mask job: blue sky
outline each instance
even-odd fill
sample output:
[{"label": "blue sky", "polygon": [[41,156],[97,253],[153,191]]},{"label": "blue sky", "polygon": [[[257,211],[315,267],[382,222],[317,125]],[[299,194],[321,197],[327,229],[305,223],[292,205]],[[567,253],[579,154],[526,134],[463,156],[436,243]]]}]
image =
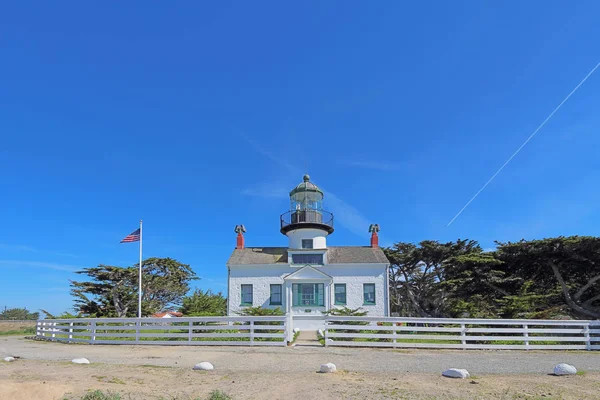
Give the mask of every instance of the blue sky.
[{"label": "blue sky", "polygon": [[336,230],[328,242],[335,245],[368,245],[368,223],[379,223],[383,245],[398,241],[476,239],[486,248],[498,241],[576,234],[597,236],[599,223],[600,72],[593,75],[450,227],[446,224],[592,68],[600,61],[598,49],[600,3],[591,1],[466,2],[266,2],[144,2],[117,4],[69,2],[6,3],[0,14],[0,306],[42,308],[58,313],[72,307],[67,287],[74,270],[102,263],[125,266],[137,263],[137,245],[118,243],[144,219],[144,256],[170,256],[191,265],[200,277],[198,288],[226,289],[226,261],[235,244],[234,225],[245,224],[247,246],[283,246],[287,239],[278,232],[279,215],[288,209],[287,193],[307,173],[326,191],[325,204],[336,216]]}]

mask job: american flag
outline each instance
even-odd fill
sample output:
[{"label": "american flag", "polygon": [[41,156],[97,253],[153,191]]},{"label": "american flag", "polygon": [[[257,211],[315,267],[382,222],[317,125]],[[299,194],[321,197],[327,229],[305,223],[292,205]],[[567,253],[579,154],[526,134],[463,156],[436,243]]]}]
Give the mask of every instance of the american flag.
[{"label": "american flag", "polygon": [[140,241],[140,229],[138,229],[133,232],[125,237],[120,243],[126,243]]}]

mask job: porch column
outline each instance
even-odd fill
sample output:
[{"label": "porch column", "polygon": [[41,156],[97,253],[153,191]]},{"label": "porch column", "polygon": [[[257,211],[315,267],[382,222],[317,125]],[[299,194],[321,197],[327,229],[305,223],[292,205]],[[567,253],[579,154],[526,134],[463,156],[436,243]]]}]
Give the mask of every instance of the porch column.
[{"label": "porch column", "polygon": [[291,315],[292,300],[291,285],[289,281],[286,281],[285,283],[286,303],[286,313],[290,313]]},{"label": "porch column", "polygon": [[330,306],[331,290],[332,286],[331,282],[328,282],[324,284],[325,289],[325,294],[324,292],[325,298],[325,310],[328,311],[330,310]]}]

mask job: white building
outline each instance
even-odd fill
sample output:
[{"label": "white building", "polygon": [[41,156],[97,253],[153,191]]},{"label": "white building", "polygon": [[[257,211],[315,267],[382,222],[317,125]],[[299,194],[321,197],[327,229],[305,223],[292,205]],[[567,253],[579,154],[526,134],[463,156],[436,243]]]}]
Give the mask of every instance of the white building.
[{"label": "white building", "polygon": [[305,175],[303,181],[290,192],[291,209],[280,216],[280,231],[290,239],[287,247],[245,247],[244,236],[245,229],[242,225],[236,226],[237,245],[227,263],[228,271],[228,315],[237,315],[247,306],[278,307],[292,315],[294,327],[302,329],[317,329],[322,327],[324,313],[335,307],[363,308],[371,316],[389,316],[388,280],[387,276],[389,262],[378,245],[377,224],[369,228],[372,234],[370,246],[327,246],[328,236],[334,232],[333,215],[323,209],[323,192]]}]

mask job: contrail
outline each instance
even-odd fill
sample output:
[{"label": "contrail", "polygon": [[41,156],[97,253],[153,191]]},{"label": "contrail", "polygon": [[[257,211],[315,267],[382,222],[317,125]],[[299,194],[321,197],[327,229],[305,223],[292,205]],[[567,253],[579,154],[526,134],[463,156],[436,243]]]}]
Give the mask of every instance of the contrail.
[{"label": "contrail", "polygon": [[525,146],[538,132],[553,116],[579,88],[600,66],[600,61],[579,83],[549,115],[535,130],[525,141],[506,161],[479,190],[452,219],[446,226],[450,226],[462,213],[478,196],[495,178],[507,165]]}]

